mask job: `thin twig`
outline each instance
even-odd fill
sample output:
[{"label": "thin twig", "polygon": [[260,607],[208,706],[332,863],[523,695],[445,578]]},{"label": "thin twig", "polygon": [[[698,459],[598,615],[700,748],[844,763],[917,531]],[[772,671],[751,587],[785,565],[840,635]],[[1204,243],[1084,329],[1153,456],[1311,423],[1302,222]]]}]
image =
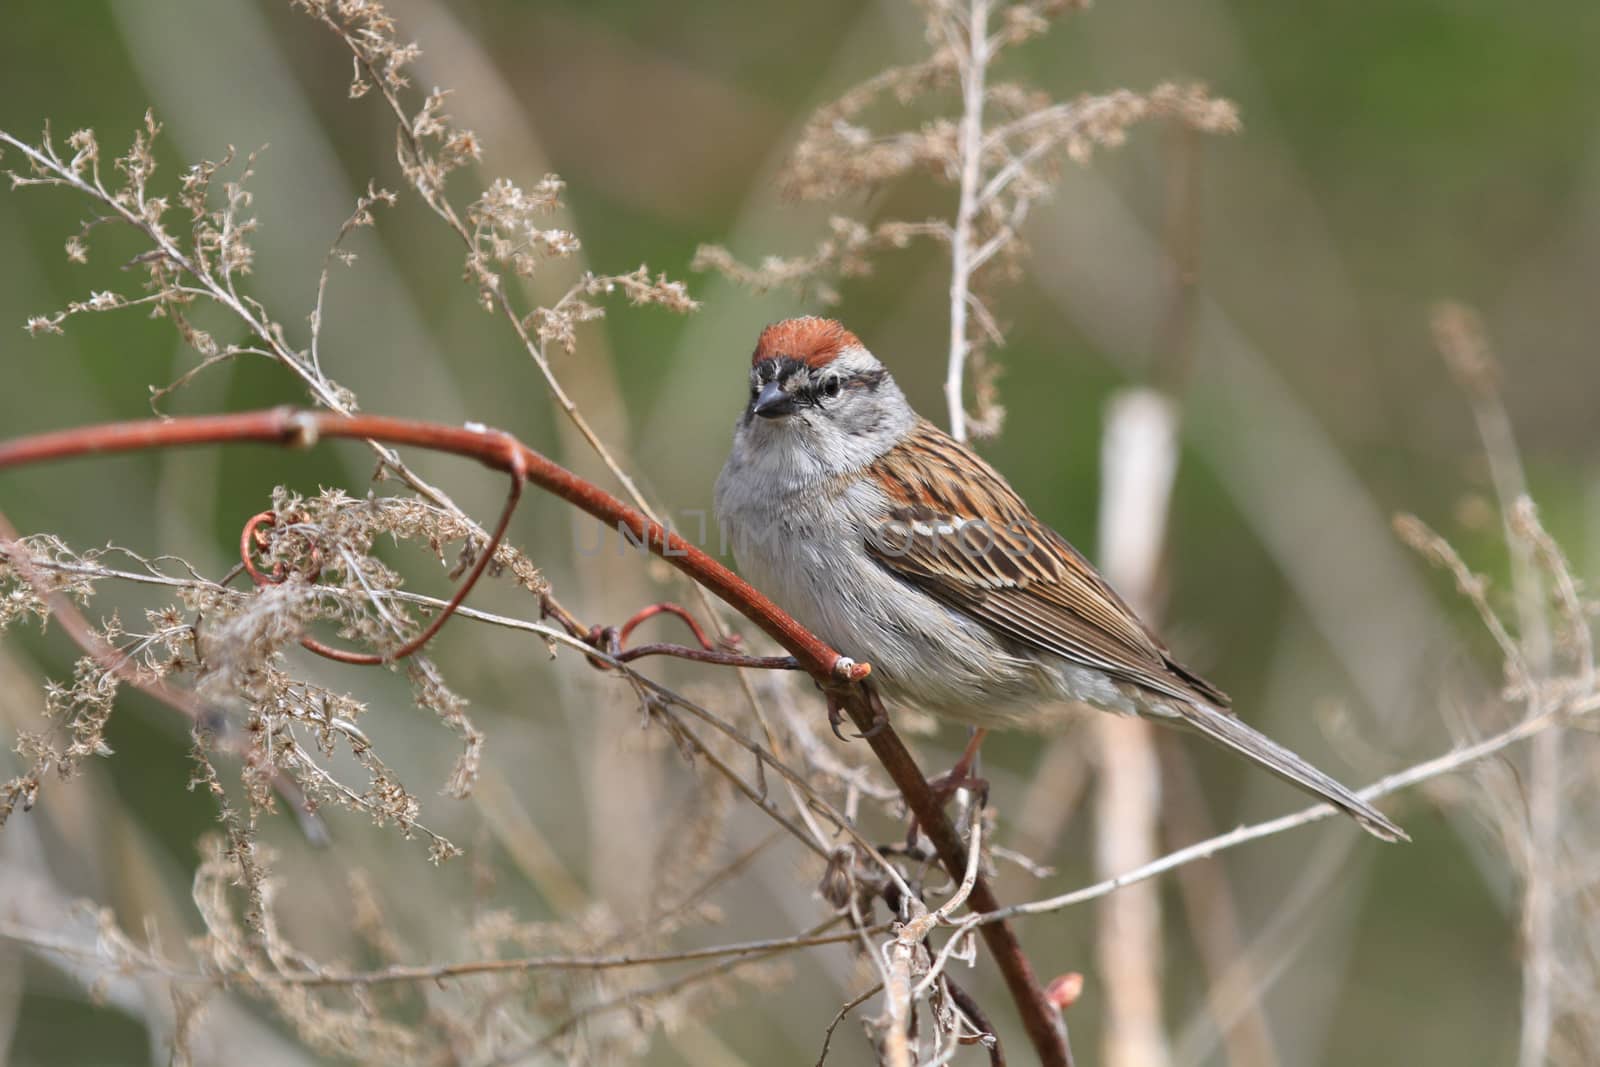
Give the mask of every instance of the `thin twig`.
[{"label": "thin twig", "polygon": [[[1334,817],[1340,812],[1329,804],[1319,804],[1270,820],[1241,827],[1172,852],[1152,862],[1110,879],[1050,898],[1002,908],[966,921],[979,924],[1024,916],[1046,914],[1103,897],[1125,886],[1152,878],[1192,861],[1208,858],[1241,845]],[[1467,767],[1573,718],[1600,710],[1600,694],[1588,693],[1562,700],[1485,739],[1450,751],[1388,776],[1355,793],[1361,799],[1371,801]]]},{"label": "thin twig", "polygon": [[833,1035],[837,1027],[846,1017],[849,1013],[882,990],[884,987],[882,981],[874,984],[841,1007],[825,1031],[824,1042],[818,1058],[815,1067],[822,1067],[827,1056]]},{"label": "thin twig", "polygon": [[988,30],[990,0],[970,0],[963,40],[960,32],[951,32],[952,44],[960,58],[962,102],[958,147],[959,179],[958,203],[951,231],[951,276],[949,290],[949,347],[944,391],[950,417],[951,436],[965,441],[967,432],[964,392],[964,371],[970,348],[967,324],[972,275],[975,268],[973,252],[974,229],[979,209],[980,184],[983,177],[984,107],[987,94],[986,75],[992,47]]},{"label": "thin twig", "polygon": [[[320,971],[308,974],[251,974],[254,981],[310,986],[345,985],[374,985],[451,979],[490,974],[559,970],[597,971],[760,954],[766,957],[783,951],[852,941],[857,934],[852,932],[831,934],[802,934],[787,938],[773,938],[652,954],[587,956],[536,956],[472,961],[438,965],[395,965],[378,970],[356,972]],[[868,929],[873,932],[886,931],[891,924],[882,923]]]},{"label": "thin twig", "polygon": [[[935,911],[919,917],[908,923],[897,933],[897,939],[914,942],[922,942],[935,926],[948,922],[951,914],[966,902],[976,881],[982,853],[982,810],[980,805],[973,804],[969,837],[969,857],[967,871],[956,893]],[[930,964],[927,972],[911,992],[913,1000],[925,995],[940,978],[947,963],[958,951],[964,936],[952,936]]]},{"label": "thin twig", "polygon": [[[511,1050],[496,1058],[495,1064],[517,1063],[536,1053],[548,1048],[556,1041],[584,1021],[596,1015],[666,996],[680,989],[718,976],[743,966],[762,961],[784,950],[776,949],[737,956],[641,990],[633,990],[616,997],[587,1006],[575,1012],[536,1041],[524,1047]],[[835,916],[820,923],[804,936],[811,937],[820,936],[829,928],[841,921],[841,917]]]}]

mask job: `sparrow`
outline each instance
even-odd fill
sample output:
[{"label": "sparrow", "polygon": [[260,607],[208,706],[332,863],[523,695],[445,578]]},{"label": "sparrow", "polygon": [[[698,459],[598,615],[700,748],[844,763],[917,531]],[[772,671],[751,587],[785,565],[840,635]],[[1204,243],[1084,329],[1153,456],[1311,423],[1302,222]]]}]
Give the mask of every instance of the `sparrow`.
[{"label": "sparrow", "polygon": [[725,539],[743,576],[834,649],[872,663],[872,678],[885,698],[980,727],[1046,732],[1070,722],[1073,704],[1133,715],[1203,735],[1354,818],[1366,830],[1387,842],[1408,839],[1399,827],[1339,782],[1235,717],[1227,694],[1175,660],[1167,647],[1067,540],[1037,517],[1000,474],[971,449],[916,414],[889,373],[853,333],[834,320],[806,316],[771,324],[761,333],[750,364],[748,402],[735,426],[731,453],[715,485],[715,509]]}]

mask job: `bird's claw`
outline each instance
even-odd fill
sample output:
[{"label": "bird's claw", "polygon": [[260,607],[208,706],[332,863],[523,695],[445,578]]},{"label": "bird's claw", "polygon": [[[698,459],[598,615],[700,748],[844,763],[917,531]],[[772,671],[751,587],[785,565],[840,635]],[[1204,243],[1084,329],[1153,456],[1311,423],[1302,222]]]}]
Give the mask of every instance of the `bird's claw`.
[{"label": "bird's claw", "polygon": [[868,685],[866,689],[868,703],[874,714],[873,722],[866,730],[847,737],[841,730],[845,717],[842,694],[831,688],[824,688],[827,699],[829,726],[835,737],[844,743],[854,739],[869,740],[883,731],[889,724],[888,714],[882,702]]},{"label": "bird's claw", "polygon": [[890,724],[887,716],[883,714],[879,714],[868,729],[855,735],[857,739],[868,740],[878,735]]},{"label": "bird's claw", "polygon": [[829,692],[827,696],[828,720],[831,731],[839,741],[847,743],[850,739],[845,736],[841,729],[844,719],[843,707],[841,701],[836,694]]}]

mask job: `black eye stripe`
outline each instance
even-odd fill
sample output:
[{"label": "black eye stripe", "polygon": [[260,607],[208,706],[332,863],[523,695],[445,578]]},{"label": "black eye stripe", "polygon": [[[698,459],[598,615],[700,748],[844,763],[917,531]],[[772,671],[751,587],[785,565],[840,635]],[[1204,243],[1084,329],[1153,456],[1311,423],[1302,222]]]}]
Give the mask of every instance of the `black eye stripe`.
[{"label": "black eye stripe", "polygon": [[788,383],[797,374],[800,378],[788,386],[795,403],[807,406],[818,406],[822,401],[837,398],[846,390],[875,391],[888,377],[888,372],[881,367],[842,375],[826,370],[816,373],[801,362],[790,357],[777,357],[758,364],[753,372],[752,396],[758,393],[763,385],[775,381]]}]

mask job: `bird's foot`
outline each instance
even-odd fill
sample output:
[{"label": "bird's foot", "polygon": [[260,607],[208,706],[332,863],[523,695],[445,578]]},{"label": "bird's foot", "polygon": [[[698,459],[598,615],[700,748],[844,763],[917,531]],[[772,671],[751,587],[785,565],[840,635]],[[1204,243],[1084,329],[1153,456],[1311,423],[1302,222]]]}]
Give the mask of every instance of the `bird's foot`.
[{"label": "bird's foot", "polygon": [[[844,742],[851,740],[841,730],[846,718],[842,691],[828,686],[822,686],[827,700],[829,726],[835,737]],[[867,685],[865,689],[870,707],[874,715],[872,723],[866,730],[855,735],[855,739],[870,739],[882,731],[889,723],[888,714],[881,700],[871,686]]]}]

